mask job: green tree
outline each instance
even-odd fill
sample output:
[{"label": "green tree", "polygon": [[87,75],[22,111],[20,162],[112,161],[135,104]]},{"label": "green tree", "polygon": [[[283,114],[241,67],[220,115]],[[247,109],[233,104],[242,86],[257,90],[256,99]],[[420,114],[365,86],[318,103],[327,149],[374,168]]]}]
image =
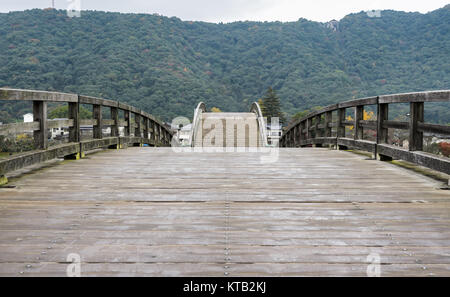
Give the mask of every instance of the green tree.
[{"label": "green tree", "polygon": [[[49,112],[48,117],[49,119],[62,118],[67,118],[68,116],[68,107],[67,105],[64,105],[56,107]],[[92,112],[85,108],[81,106],[79,111],[81,120],[82,119],[91,119],[92,117]]]},{"label": "green tree", "polygon": [[292,116],[290,122],[293,122],[297,120],[301,119],[311,113],[311,112],[319,110],[323,108],[322,106],[316,106],[311,109],[309,109],[298,112]]},{"label": "green tree", "polygon": [[269,87],[267,91],[265,96],[262,99],[263,107],[264,107],[262,111],[263,115],[263,116],[267,117],[267,120],[270,124],[272,116],[273,117],[278,117],[280,123],[285,123],[285,119],[284,115],[281,110],[281,107],[280,100],[276,94],[276,92],[271,88],[273,87]]}]

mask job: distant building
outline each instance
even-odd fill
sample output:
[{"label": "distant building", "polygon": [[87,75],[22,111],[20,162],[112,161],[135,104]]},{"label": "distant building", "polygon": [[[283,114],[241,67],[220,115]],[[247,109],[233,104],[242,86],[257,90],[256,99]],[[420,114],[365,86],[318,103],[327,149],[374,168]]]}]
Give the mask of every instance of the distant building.
[{"label": "distant building", "polygon": [[[32,123],[34,120],[33,115],[32,113],[28,113],[23,115],[24,123]],[[25,130],[24,133],[29,134],[33,133],[33,130]]]},{"label": "distant building", "polygon": [[[54,128],[51,128],[50,131],[50,135],[51,139],[67,137],[69,134],[69,127],[58,127]],[[52,119],[56,121],[59,120],[67,120],[67,118],[54,118],[56,119]]]},{"label": "distant building", "polygon": [[267,124],[266,128],[268,141],[268,144],[274,144],[279,143],[279,141],[282,135],[282,125],[280,124],[276,125],[272,124]]},{"label": "distant building", "polygon": [[329,29],[333,30],[335,32],[339,30],[339,22],[336,20],[331,20],[331,21],[326,23],[325,26]]},{"label": "distant building", "polygon": [[28,113],[24,115],[23,114],[24,122],[24,123],[28,123],[33,122],[33,115],[32,113]]},{"label": "distant building", "polygon": [[178,138],[181,144],[181,145],[185,145],[189,144],[191,131],[192,127],[192,124],[188,124],[188,125],[182,127],[177,133]]}]

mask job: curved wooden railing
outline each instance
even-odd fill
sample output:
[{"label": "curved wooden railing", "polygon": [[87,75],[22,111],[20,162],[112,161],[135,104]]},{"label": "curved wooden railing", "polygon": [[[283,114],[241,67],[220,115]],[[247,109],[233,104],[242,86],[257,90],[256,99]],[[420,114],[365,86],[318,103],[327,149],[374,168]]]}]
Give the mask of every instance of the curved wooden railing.
[{"label": "curved wooden railing", "polygon": [[206,107],[205,103],[201,102],[197,105],[197,106],[194,112],[193,122],[192,122],[189,141],[189,146],[193,147],[195,143],[195,137],[196,137],[195,133],[198,127],[200,119],[201,119],[201,114],[204,112],[206,112]]},{"label": "curved wooden railing", "polygon": [[[33,133],[35,150],[0,160],[0,175],[37,163],[56,158],[78,158],[88,151],[95,149],[108,147],[113,148],[126,148],[129,144],[134,145],[170,146],[172,132],[160,121],[153,116],[139,109],[121,102],[75,94],[41,91],[0,88],[0,100],[9,100],[32,101],[33,107],[33,123],[19,123],[0,125],[0,135],[5,135],[29,131]],[[48,102],[63,102],[68,103],[68,120],[47,120],[47,106]],[[69,143],[48,147],[48,128],[69,127]],[[79,117],[80,104],[88,104],[93,106],[93,119],[84,120]],[[80,125],[93,125],[93,139],[81,141]],[[110,109],[111,119],[102,119],[102,106]],[[109,126],[111,130],[111,137],[103,137],[102,126]],[[119,127],[124,127],[123,137],[119,135]],[[123,119],[119,118],[119,110],[123,111]],[[134,123],[132,123],[132,115],[134,115]]]},{"label": "curved wooden railing", "polygon": [[[371,152],[380,160],[402,159],[414,163],[439,171],[450,174],[450,159],[423,152],[423,133],[438,133],[444,135],[450,135],[450,126],[431,124],[424,122],[424,102],[450,102],[450,90],[435,91],[409,93],[378,96],[354,100],[328,106],[313,112],[289,125],[281,139],[280,147],[301,147],[311,145],[321,146],[325,144],[338,146],[344,148],[348,147]],[[410,109],[409,122],[390,121],[388,117],[389,105],[397,103],[410,103]],[[388,144],[388,128],[409,130],[409,146],[408,150]],[[364,106],[377,106],[377,121],[364,121]],[[376,130],[376,141],[363,140],[363,129]],[[345,138],[345,126],[354,126],[354,139]],[[354,119],[350,121],[345,120],[346,112],[349,108],[354,108]],[[332,127],[337,127],[336,136],[332,137]]]},{"label": "curved wooden railing", "polygon": [[264,148],[268,146],[268,141],[266,127],[265,120],[261,110],[260,105],[256,102],[254,102],[251,107],[250,112],[252,112],[256,114],[258,121],[259,131],[260,131],[259,135],[261,139]]},{"label": "curved wooden railing", "polygon": [[[192,123],[190,135],[189,146],[194,147],[195,145],[195,138],[197,133],[197,129],[199,129],[200,121],[202,114],[207,111],[205,103],[200,102],[197,106],[194,112],[193,122]],[[267,135],[264,117],[263,116],[259,105],[256,101],[251,105],[250,112],[255,113],[257,117],[259,129],[259,133],[260,141],[262,141],[264,147],[268,147]]]}]

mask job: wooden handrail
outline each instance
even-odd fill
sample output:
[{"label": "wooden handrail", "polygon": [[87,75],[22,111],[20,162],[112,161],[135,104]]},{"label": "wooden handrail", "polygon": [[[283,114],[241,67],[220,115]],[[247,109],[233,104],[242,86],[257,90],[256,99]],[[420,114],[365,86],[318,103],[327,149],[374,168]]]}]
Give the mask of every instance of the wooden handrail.
[{"label": "wooden handrail", "polygon": [[[311,145],[319,146],[326,145],[333,145],[344,148],[350,147],[371,152],[380,160],[402,159],[449,174],[450,174],[450,159],[423,152],[423,133],[439,133],[445,135],[450,135],[450,126],[431,124],[424,122],[424,102],[450,102],[450,90],[433,91],[395,94],[358,99],[334,104],[313,112],[290,124],[285,131],[281,141],[281,147],[301,147]],[[409,130],[409,150],[387,144],[388,128]],[[389,104],[410,103],[410,118],[408,122],[394,121],[388,121]],[[377,121],[363,121],[364,106],[377,106]],[[376,131],[377,141],[363,140],[363,131],[364,127]],[[345,138],[345,126],[354,126],[354,139]],[[347,108],[354,108],[354,118],[352,122],[345,119]],[[331,127],[337,127],[336,137],[331,137]],[[337,120],[332,124],[332,113],[337,113]],[[321,125],[322,116],[325,116],[325,123]]]},{"label": "wooden handrail", "polygon": [[[29,152],[0,160],[0,176],[10,171],[19,169],[37,163],[58,157],[77,158],[89,150],[106,147],[123,148],[129,144],[136,145],[149,144],[155,146],[170,146],[172,133],[164,124],[153,116],[135,107],[117,101],[83,95],[43,91],[0,88],[0,100],[8,100],[29,101],[33,103],[33,123],[19,123],[0,125],[0,135],[4,135],[27,132],[33,132],[35,151]],[[69,128],[69,143],[48,148],[48,129],[62,127]],[[68,103],[68,119],[48,120],[47,106],[48,102]],[[81,104],[88,104],[93,106],[93,119],[81,120],[79,112]],[[81,129],[82,125],[93,125],[93,140],[81,141]],[[111,126],[111,137],[102,137],[102,126]],[[111,119],[102,119],[102,107],[110,108]],[[124,137],[119,137],[119,127],[124,127]],[[119,119],[119,109],[125,114],[123,119]],[[130,122],[133,114],[134,121]],[[134,137],[130,136],[134,131]]]}]

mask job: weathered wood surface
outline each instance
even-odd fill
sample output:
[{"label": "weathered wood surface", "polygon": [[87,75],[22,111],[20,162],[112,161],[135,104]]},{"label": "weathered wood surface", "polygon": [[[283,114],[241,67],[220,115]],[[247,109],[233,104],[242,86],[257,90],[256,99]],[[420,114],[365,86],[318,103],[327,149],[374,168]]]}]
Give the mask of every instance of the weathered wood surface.
[{"label": "weathered wood surface", "polygon": [[366,276],[367,256],[373,252],[381,255],[381,276],[450,276],[450,191],[440,190],[433,181],[387,163],[367,160],[362,156],[347,152],[322,149],[280,149],[279,162],[262,164],[257,153],[175,153],[169,148],[131,148],[101,152],[77,161],[68,161],[26,174],[9,182],[16,188],[0,188],[0,276],[66,276],[68,253],[81,254],[81,276]]}]

